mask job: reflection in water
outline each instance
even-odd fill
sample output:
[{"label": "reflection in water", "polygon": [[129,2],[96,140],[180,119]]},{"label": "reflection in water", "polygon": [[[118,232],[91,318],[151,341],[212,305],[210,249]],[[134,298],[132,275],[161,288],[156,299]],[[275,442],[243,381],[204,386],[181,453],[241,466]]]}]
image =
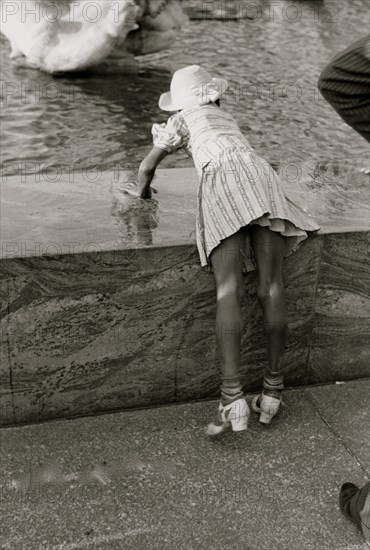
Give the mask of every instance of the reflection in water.
[{"label": "reflection in water", "polygon": [[155,198],[142,200],[126,194],[122,192],[120,196],[114,197],[111,213],[119,227],[123,242],[130,242],[148,246],[153,244],[153,238],[152,231],[158,227],[158,202]]}]

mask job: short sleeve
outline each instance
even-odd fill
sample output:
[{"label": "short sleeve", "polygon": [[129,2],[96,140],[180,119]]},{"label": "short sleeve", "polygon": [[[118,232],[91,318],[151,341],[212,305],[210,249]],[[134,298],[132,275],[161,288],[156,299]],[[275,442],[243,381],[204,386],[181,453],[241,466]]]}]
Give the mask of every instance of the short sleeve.
[{"label": "short sleeve", "polygon": [[178,112],[177,114],[171,116],[166,123],[158,124],[153,124],[152,128],[153,140],[153,145],[159,148],[163,149],[169,153],[171,153],[187,144],[188,138],[188,131],[185,122]]}]

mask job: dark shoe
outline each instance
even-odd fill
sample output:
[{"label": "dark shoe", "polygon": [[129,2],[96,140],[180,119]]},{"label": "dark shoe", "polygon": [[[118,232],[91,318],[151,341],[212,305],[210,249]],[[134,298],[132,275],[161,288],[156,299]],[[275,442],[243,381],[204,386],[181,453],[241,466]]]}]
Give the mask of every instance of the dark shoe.
[{"label": "dark shoe", "polygon": [[340,508],[342,512],[348,519],[357,524],[358,523],[351,513],[351,499],[358,493],[359,489],[357,486],[349,482],[345,482],[341,487],[339,497],[339,502]]}]

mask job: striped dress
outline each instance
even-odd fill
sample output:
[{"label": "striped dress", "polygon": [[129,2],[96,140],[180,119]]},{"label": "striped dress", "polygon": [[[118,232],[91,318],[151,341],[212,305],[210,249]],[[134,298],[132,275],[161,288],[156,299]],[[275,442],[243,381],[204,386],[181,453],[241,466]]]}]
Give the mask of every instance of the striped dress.
[{"label": "striped dress", "polygon": [[[307,237],[307,232],[315,231],[319,229],[314,220],[285,196],[279,176],[265,160],[255,152],[231,115],[214,104],[209,104],[185,109],[171,116],[166,123],[152,125],[153,144],[171,154],[183,146],[192,156],[199,178],[197,201],[196,226],[196,240],[202,266],[210,266],[210,253],[225,239],[237,232],[243,227],[253,224],[269,227],[287,237],[287,254],[296,249],[299,243]],[[244,253],[246,271],[254,270],[253,253],[250,246],[249,232],[247,232]]]}]

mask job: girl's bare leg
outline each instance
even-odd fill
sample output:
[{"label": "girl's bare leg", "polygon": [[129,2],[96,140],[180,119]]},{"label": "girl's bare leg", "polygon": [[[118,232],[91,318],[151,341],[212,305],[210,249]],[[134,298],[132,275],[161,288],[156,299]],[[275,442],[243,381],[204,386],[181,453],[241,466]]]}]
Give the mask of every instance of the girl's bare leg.
[{"label": "girl's bare leg", "polygon": [[217,296],[216,335],[221,371],[221,401],[225,405],[243,396],[239,373],[241,335],[243,326],[241,307],[243,296],[243,259],[242,252],[245,241],[245,228],[241,230],[223,241],[211,254],[211,262],[216,284]]},{"label": "girl's bare leg", "polygon": [[264,394],[279,398],[283,385],[282,360],[284,355],[287,329],[285,298],[282,276],[283,261],[286,242],[286,238],[276,232],[271,231],[266,227],[256,226],[250,226],[253,247],[256,261],[259,281],[257,290],[257,294],[262,308],[269,366],[264,377]]}]

